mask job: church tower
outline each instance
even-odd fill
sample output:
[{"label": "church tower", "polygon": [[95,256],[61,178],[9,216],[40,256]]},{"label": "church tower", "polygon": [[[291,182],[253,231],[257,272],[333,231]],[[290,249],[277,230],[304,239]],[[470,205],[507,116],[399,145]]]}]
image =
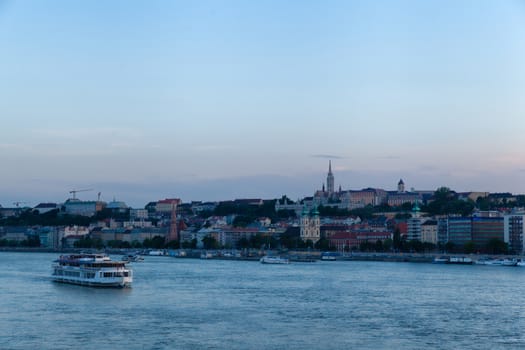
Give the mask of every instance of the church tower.
[{"label": "church tower", "polygon": [[400,179],[398,183],[398,193],[404,193],[405,191],[405,185],[402,179]]},{"label": "church tower", "polygon": [[334,193],[334,176],[332,172],[331,165],[331,160],[329,160],[329,169],[327,177],[327,191],[329,196],[332,196]]}]

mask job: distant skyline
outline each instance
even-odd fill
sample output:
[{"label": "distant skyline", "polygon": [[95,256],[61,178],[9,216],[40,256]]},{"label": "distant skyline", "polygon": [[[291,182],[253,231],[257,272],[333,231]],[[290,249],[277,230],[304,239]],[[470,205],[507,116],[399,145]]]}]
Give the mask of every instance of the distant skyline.
[{"label": "distant skyline", "polygon": [[409,188],[432,190],[444,185],[456,191],[525,192],[525,1],[410,1],[147,1],[0,1],[0,205],[9,206],[14,202],[64,201],[73,189],[94,188],[78,196],[83,199],[96,199],[98,191],[107,202],[115,198],[137,207],[165,197],[178,197],[186,201],[257,197],[276,198],[285,194],[294,199],[310,195],[327,179],[328,159],[332,159],[336,188],[360,189],[368,186],[393,190],[401,177]]}]

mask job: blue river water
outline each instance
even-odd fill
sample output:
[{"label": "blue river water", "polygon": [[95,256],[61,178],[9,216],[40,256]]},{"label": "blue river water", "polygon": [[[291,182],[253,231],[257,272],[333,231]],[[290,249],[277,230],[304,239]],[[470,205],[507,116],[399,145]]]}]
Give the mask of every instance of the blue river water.
[{"label": "blue river water", "polygon": [[525,268],[513,267],[463,266],[405,263],[339,261],[335,262],[295,263],[288,265],[265,265],[253,262],[146,257],[144,262],[132,264],[134,275],[133,287],[126,289],[101,289],[54,283],[49,280],[52,261],[57,254],[1,252],[0,257],[0,349],[316,349],[525,349]]}]

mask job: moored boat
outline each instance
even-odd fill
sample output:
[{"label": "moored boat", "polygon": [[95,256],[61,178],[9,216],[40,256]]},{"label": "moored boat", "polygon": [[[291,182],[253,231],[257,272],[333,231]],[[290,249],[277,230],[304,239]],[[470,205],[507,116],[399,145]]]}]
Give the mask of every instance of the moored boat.
[{"label": "moored boat", "polygon": [[489,259],[485,261],[485,265],[492,266],[517,266],[518,262],[516,259],[499,258],[497,259]]},{"label": "moored boat", "polygon": [[260,260],[261,263],[266,264],[289,264],[290,262],[288,258],[277,256],[263,256]]},{"label": "moored boat", "polygon": [[471,258],[467,257],[450,257],[449,261],[447,262],[450,264],[466,264],[468,265],[473,264],[473,260]]},{"label": "moored boat", "polygon": [[126,262],[120,261],[112,261],[107,255],[101,254],[74,254],[70,255],[63,255],[54,261],[52,277],[53,281],[57,282],[96,287],[129,287],[132,282],[132,270],[126,266]]},{"label": "moored boat", "polygon": [[323,261],[336,261],[337,259],[338,254],[337,253],[329,252],[324,252],[323,254],[322,252],[321,259]]},{"label": "moored boat", "polygon": [[144,258],[141,256],[133,254],[127,254],[129,255],[124,255],[121,259],[122,261],[127,262],[139,262],[144,261]]},{"label": "moored boat", "polygon": [[444,264],[449,263],[449,257],[447,256],[439,256],[441,257],[436,257],[433,259],[433,263],[436,264]]}]

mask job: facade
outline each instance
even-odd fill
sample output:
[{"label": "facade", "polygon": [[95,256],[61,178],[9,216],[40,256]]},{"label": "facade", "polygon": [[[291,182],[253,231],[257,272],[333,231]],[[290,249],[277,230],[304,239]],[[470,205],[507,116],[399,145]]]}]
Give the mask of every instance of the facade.
[{"label": "facade", "polygon": [[300,221],[300,238],[304,241],[311,240],[315,244],[320,238],[320,222],[319,213],[316,208],[311,212],[307,211],[306,206],[302,213]]},{"label": "facade", "polygon": [[513,213],[504,216],[504,241],[509,244],[509,248],[513,253],[518,254],[524,254],[525,250],[525,241],[524,237],[525,229],[525,213]]},{"label": "facade", "polygon": [[28,237],[32,232],[32,231],[29,227],[25,226],[3,226],[5,227],[0,227],[0,239],[2,239],[10,241],[21,242],[27,239]]},{"label": "facade", "polygon": [[262,232],[256,228],[248,228],[236,227],[234,228],[230,228],[221,230],[217,240],[221,246],[230,247],[237,247],[239,240],[244,239],[250,240],[254,236],[258,234],[267,234],[267,232]]},{"label": "facade", "polygon": [[127,212],[129,208],[124,202],[120,201],[113,200],[113,201],[108,203],[106,207],[108,209],[115,213],[125,213]]},{"label": "facade", "polygon": [[74,215],[89,216],[93,216],[99,211],[105,208],[106,204],[105,202],[97,201],[83,201],[76,199],[68,199],[62,206],[62,210],[67,214]]},{"label": "facade", "polygon": [[38,234],[40,242],[41,247],[51,248],[56,249],[60,247],[59,232],[58,228],[56,227],[40,227],[36,232],[36,234]]},{"label": "facade", "polygon": [[137,219],[140,220],[144,220],[148,219],[148,211],[145,209],[131,209],[130,212],[130,218],[133,220]]},{"label": "facade", "polygon": [[504,240],[504,222],[503,217],[472,217],[472,239],[477,247],[485,247],[489,241],[493,239]]},{"label": "facade", "polygon": [[155,207],[155,211],[158,213],[165,214],[171,214],[172,211],[177,209],[177,205],[181,203],[181,199],[175,198],[177,199],[168,199],[160,200],[156,203]]},{"label": "facade", "polygon": [[437,230],[438,230],[437,234],[438,244],[446,244],[448,241],[448,219],[446,218],[439,218],[437,221]]},{"label": "facade", "polygon": [[418,205],[416,201],[413,210],[412,217],[407,220],[407,240],[417,240],[421,241],[422,235],[422,220],[420,217],[419,212],[420,210]]},{"label": "facade", "polygon": [[375,205],[379,204],[377,198],[376,193],[374,189],[366,189],[359,191],[346,191],[345,202],[347,208],[350,209],[362,208],[368,205]]},{"label": "facade", "polygon": [[402,193],[396,192],[389,192],[388,195],[387,204],[390,206],[400,206],[405,203],[409,203],[413,204],[421,200],[421,195],[417,193],[406,192]]},{"label": "facade", "polygon": [[438,244],[438,228],[437,221],[433,220],[428,220],[422,224],[421,227],[421,240],[422,242],[426,242],[434,244]]},{"label": "facade", "polygon": [[447,225],[447,236],[448,238],[446,242],[450,242],[458,246],[462,246],[466,243],[473,240],[472,235],[472,222],[471,218],[457,217],[450,217],[446,219]]},{"label": "facade", "polygon": [[334,234],[328,239],[330,246],[334,248],[338,251],[346,251],[353,250],[359,247],[361,243],[374,243],[378,241],[378,240],[383,242],[387,239],[392,239],[392,233],[385,231],[381,232],[377,232],[362,230],[364,231],[351,231],[339,232]]}]

